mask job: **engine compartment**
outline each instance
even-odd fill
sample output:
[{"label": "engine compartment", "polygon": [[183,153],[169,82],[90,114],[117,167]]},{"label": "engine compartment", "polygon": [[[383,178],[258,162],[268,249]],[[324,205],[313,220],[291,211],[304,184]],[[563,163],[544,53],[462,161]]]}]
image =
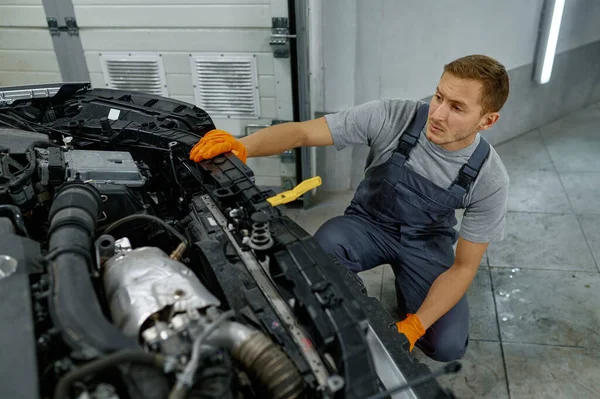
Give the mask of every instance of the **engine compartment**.
[{"label": "engine compartment", "polygon": [[[368,398],[388,388],[368,337],[376,331],[378,339],[402,340],[384,324],[392,321],[366,296],[359,280],[320,249],[310,235],[265,200],[275,194],[255,186],[252,171],[231,153],[196,164],[188,159],[189,150],[205,133],[215,128],[210,116],[194,105],[146,94],[107,89],[90,89],[89,84],[63,84],[54,96],[24,98],[0,104],[0,301],[0,317],[7,324],[0,331],[4,367],[2,398]],[[390,349],[394,357],[408,363],[403,372],[407,378],[423,377],[429,370],[398,349]],[[434,380],[406,390],[415,397],[451,397]]]}]

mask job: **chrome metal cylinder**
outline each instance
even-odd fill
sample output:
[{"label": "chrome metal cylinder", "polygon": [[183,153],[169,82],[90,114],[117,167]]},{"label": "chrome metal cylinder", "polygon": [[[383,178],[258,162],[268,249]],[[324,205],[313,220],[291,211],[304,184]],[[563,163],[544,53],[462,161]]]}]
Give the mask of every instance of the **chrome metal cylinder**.
[{"label": "chrome metal cylinder", "polygon": [[105,263],[103,277],[104,287],[114,324],[128,336],[136,338],[140,335],[140,328],[149,317],[169,306],[172,314],[193,309],[203,309],[210,306],[220,307],[220,301],[203,285],[192,271],[180,262],[169,258],[167,254],[158,248],[152,247],[142,247],[113,257]]}]

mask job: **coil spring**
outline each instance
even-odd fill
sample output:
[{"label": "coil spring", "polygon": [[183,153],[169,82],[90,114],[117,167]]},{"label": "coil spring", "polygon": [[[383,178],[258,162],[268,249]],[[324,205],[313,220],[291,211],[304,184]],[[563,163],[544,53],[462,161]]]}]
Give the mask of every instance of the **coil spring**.
[{"label": "coil spring", "polygon": [[273,244],[273,241],[270,230],[270,226],[268,222],[262,222],[258,223],[253,223],[252,227],[252,231],[250,239],[250,245],[253,249],[262,250],[270,248]]}]

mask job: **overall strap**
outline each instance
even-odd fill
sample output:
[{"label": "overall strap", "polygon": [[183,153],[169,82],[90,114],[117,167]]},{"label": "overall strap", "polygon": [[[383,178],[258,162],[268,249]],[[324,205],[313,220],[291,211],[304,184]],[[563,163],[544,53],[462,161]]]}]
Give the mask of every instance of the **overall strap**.
[{"label": "overall strap", "polygon": [[458,175],[450,187],[450,191],[451,191],[462,196],[469,191],[471,185],[478,175],[482,166],[489,154],[490,150],[490,146],[483,136],[480,137],[480,142],[471,156],[467,163],[463,165],[459,171]]},{"label": "overall strap", "polygon": [[423,128],[427,120],[429,105],[425,103],[420,106],[407,129],[402,133],[396,150],[400,157],[403,163],[407,160],[412,149],[416,144]]}]

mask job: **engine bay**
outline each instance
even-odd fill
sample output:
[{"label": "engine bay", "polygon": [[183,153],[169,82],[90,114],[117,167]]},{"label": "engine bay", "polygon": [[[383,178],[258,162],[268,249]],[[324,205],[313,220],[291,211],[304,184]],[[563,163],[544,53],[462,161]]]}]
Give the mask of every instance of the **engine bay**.
[{"label": "engine bay", "polygon": [[[62,84],[51,93],[47,87],[27,87],[0,96],[0,275],[0,344],[3,348],[0,397],[13,398],[377,398],[447,398],[453,395],[440,387],[431,371],[406,353],[407,343],[389,327],[393,320],[373,298],[368,298],[360,280],[322,251],[310,235],[266,200],[276,193],[256,187],[252,170],[230,153],[196,164],[188,159],[190,149],[205,133],[216,128],[207,112],[190,104],[149,94],[107,89],[91,89],[87,83]],[[399,384],[406,386],[397,393],[385,392]]]}]

